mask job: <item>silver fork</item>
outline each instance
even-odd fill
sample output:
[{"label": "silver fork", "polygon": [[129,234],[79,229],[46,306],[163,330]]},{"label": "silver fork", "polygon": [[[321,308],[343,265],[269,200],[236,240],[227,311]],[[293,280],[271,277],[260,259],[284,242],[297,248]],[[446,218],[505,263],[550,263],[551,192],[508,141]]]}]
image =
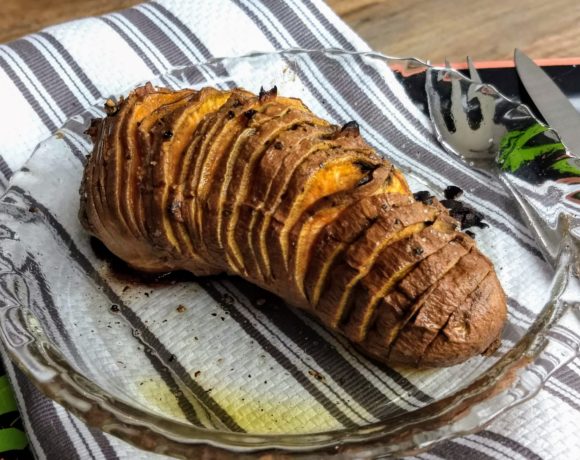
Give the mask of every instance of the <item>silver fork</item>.
[{"label": "silver fork", "polygon": [[[541,182],[513,171],[506,171],[501,157],[503,141],[515,125],[531,127],[537,125],[543,126],[527,107],[503,96],[491,85],[484,84],[470,57],[467,61],[471,79],[466,78],[446,64],[446,68],[432,68],[427,71],[426,89],[430,113],[439,141],[446,150],[461,157],[473,167],[499,178],[515,199],[545,258],[554,267],[558,266],[561,258],[568,252],[576,275],[580,273],[580,201],[576,202],[569,197],[570,186],[564,181],[546,177]],[[482,117],[474,129],[467,103],[476,100]],[[560,141],[554,131],[549,129],[542,134],[556,144]],[[449,98],[449,86],[451,86],[451,101],[443,107],[443,98]],[[451,118],[454,126],[448,126]],[[580,170],[577,179],[580,184]]]}]

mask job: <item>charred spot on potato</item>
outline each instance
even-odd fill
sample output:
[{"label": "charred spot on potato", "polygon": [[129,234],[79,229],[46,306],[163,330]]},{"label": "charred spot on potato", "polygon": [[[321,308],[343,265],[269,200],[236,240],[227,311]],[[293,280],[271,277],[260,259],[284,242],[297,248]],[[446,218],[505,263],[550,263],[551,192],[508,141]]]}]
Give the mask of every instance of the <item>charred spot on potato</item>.
[{"label": "charred spot on potato", "polygon": [[358,160],[354,162],[355,165],[359,167],[360,171],[364,173],[371,172],[377,169],[380,165],[371,163],[362,160]]},{"label": "charred spot on potato", "polygon": [[93,139],[97,136],[100,124],[102,123],[102,119],[94,118],[92,119],[91,120],[90,125],[85,132],[85,134],[89,136]]},{"label": "charred spot on potato", "polygon": [[462,230],[472,227],[487,228],[488,224],[483,221],[484,217],[483,214],[477,211],[468,205],[460,201],[452,199],[441,200],[441,204],[449,210],[449,214],[460,222]]},{"label": "charred spot on potato", "polygon": [[413,194],[413,195],[416,201],[419,201],[425,204],[430,205],[432,204],[433,197],[429,191],[420,191]]},{"label": "charred spot on potato", "polygon": [[260,102],[262,102],[266,100],[271,98],[275,98],[277,95],[277,87],[276,85],[271,88],[271,89],[267,91],[262,87],[260,89],[258,97]]},{"label": "charred spot on potato", "polygon": [[356,137],[360,136],[360,129],[359,124],[355,121],[354,120],[346,123],[342,126],[340,132],[344,135]]},{"label": "charred spot on potato", "polygon": [[245,116],[247,120],[251,120],[257,112],[257,111],[253,109],[250,109],[244,112],[244,116]]},{"label": "charred spot on potato", "polygon": [[463,205],[460,201],[452,199],[444,199],[446,200],[442,200],[439,202],[449,210],[451,215],[453,215],[453,213],[459,213],[463,209]]},{"label": "charred spot on potato", "polygon": [[463,193],[462,189],[454,185],[448,185],[444,191],[444,193],[445,199],[449,200],[453,200],[457,199],[461,197]]},{"label": "charred spot on potato", "polygon": [[463,220],[461,222],[463,229],[468,228],[474,226],[482,227],[483,228],[487,226],[487,224],[481,222],[483,218],[483,214],[476,212],[467,212],[464,216]]},{"label": "charred spot on potato", "polygon": [[108,98],[105,102],[104,107],[105,111],[108,116],[112,116],[116,114],[119,110],[119,106],[112,98]]}]

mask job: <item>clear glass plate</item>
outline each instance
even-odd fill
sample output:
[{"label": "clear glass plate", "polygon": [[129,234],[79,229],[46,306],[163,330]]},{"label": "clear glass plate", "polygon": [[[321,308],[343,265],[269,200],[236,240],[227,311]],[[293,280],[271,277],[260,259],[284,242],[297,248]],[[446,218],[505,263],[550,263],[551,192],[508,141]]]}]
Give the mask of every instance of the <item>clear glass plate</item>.
[{"label": "clear glass plate", "polygon": [[234,277],[194,278],[178,274],[146,281],[124,271],[91,240],[78,223],[78,191],[85,158],[92,148],[84,133],[92,117],[102,115],[102,104],[75,117],[50,138],[40,144],[24,168],[16,174],[0,203],[0,331],[6,351],[43,392],[89,423],[142,448],[183,458],[204,455],[232,458],[246,454],[367,456],[407,454],[425,449],[437,441],[475,431],[501,413],[535,394],[554,371],[578,355],[578,321],[558,296],[566,282],[564,271],[555,271],[542,258],[511,197],[498,180],[445,153],[420,105],[427,102],[421,93],[409,97],[397,80],[402,76],[421,75],[428,67],[415,59],[393,59],[371,53],[289,50],[213,61],[173,71],[152,83],[174,88],[212,86],[224,88],[239,86],[255,91],[277,85],[279,94],[302,98],[316,114],[340,124],[355,118],[368,142],[404,170],[414,191],[429,189],[439,198],[447,184],[459,185],[465,192],[463,200],[485,215],[489,228],[474,230],[479,246],[493,261],[509,300],[509,315],[501,346],[492,357],[476,357],[461,365],[437,370],[390,368],[367,359],[341,337],[330,333],[304,313],[287,308],[279,299]]}]

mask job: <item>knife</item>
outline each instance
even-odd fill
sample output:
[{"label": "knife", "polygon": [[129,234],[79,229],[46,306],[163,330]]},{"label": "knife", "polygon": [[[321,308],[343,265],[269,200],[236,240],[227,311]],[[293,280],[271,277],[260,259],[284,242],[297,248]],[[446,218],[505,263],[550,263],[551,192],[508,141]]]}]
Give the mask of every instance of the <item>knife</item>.
[{"label": "knife", "polygon": [[518,75],[530,97],[550,127],[556,131],[564,144],[569,150],[577,155],[580,155],[580,115],[564,94],[548,75],[526,55],[517,48],[514,53],[514,59]]}]

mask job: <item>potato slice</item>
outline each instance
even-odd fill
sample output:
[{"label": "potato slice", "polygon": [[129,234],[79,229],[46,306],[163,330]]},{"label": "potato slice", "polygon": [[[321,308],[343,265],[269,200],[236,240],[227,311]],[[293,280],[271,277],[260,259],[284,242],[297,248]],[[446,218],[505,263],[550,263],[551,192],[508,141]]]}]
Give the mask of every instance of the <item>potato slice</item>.
[{"label": "potato slice", "polygon": [[141,104],[136,104],[130,119],[125,124],[125,132],[122,134],[126,149],[126,156],[130,158],[126,165],[126,179],[122,184],[121,189],[126,199],[126,210],[133,215],[133,219],[139,231],[139,235],[145,238],[149,238],[144,198],[149,192],[147,185],[150,181],[152,156],[154,149],[154,141],[150,132],[160,117],[176,108],[175,104],[186,99],[194,91],[172,92],[167,90],[159,89],[155,92],[148,94]]},{"label": "potato slice", "polygon": [[[293,165],[311,153],[329,147],[327,137],[335,132],[336,128],[328,125],[317,125],[311,123],[310,117],[305,117],[301,123],[292,125],[288,130],[283,131],[272,141],[270,146],[263,154],[253,174],[255,181],[248,194],[247,205],[243,207],[240,213],[240,222],[247,230],[247,241],[240,241],[241,247],[246,248],[246,252],[253,254],[257,264],[256,269],[260,278],[266,279],[269,272],[264,251],[264,222],[270,218],[266,215],[277,196],[278,190],[285,185],[284,179],[290,181],[291,175],[281,175],[280,170],[290,171]],[[284,145],[292,146],[281,150]],[[279,152],[284,152],[281,157]]]},{"label": "potato slice", "polygon": [[304,281],[304,289],[309,305],[317,305],[322,291],[326,284],[326,278],[335,261],[342,255],[347,247],[363,235],[369,226],[373,224],[380,214],[387,212],[394,207],[407,205],[412,203],[412,197],[403,195],[383,193],[363,198],[349,206],[333,221],[322,230],[313,244]]},{"label": "potato slice", "polygon": [[382,352],[386,359],[391,344],[399,332],[414,315],[416,310],[421,306],[421,296],[430,289],[434,288],[436,284],[473,246],[473,240],[466,235],[459,234],[441,249],[424,260],[398,283],[397,289],[384,296],[376,310],[376,318],[370,320],[372,324],[365,340],[364,346],[379,356]]},{"label": "potato slice", "polygon": [[[201,210],[204,204],[199,196],[198,191],[207,156],[211,151],[212,141],[220,132],[225,121],[229,109],[224,111],[222,105],[218,109],[207,113],[196,131],[192,144],[185,155],[189,156],[187,173],[183,183],[183,192],[187,205],[182,211],[189,235],[191,237],[192,245],[206,261],[212,260],[202,239],[202,231],[199,218]],[[234,90],[224,105],[230,107],[236,105],[242,105],[255,96],[244,90]]]},{"label": "potato slice", "polygon": [[[257,127],[265,123],[273,124],[275,121],[280,119],[292,109],[296,109],[295,113],[306,112],[306,108],[302,104],[295,100],[290,100],[286,98],[282,98],[267,105],[262,113],[257,113],[252,117],[250,125],[241,133],[229,152],[224,170],[223,179],[219,189],[215,192],[217,196],[210,198],[218,201],[217,230],[218,237],[221,245],[225,248],[227,255],[227,247],[226,242],[227,238],[225,229],[229,221],[229,217],[232,213],[231,204],[227,202],[228,192],[231,183],[237,176],[236,163],[246,144],[255,135]],[[228,265],[231,267],[235,266],[239,269],[239,265],[232,263],[232,259],[228,256]],[[239,206],[237,211],[242,215],[244,208]],[[255,184],[252,184],[250,191],[254,189]],[[264,142],[269,143],[270,139]],[[238,217],[239,220],[244,218]]]},{"label": "potato slice", "polygon": [[[367,230],[362,237],[351,244],[340,261],[330,268],[328,284],[321,295],[319,304],[315,306],[315,313],[326,323],[336,328],[344,316],[353,287],[365,276],[369,273],[381,251],[389,245],[419,232],[424,229],[427,223],[433,221],[441,211],[434,207],[426,205],[420,202],[413,202],[412,204],[394,209],[381,215]],[[380,234],[380,238],[375,237],[376,232]]]},{"label": "potato slice", "polygon": [[170,139],[165,139],[166,145],[163,145],[161,167],[157,172],[165,172],[167,186],[162,189],[158,189],[154,197],[154,205],[152,209],[156,220],[163,223],[164,229],[169,225],[168,235],[184,260],[190,262],[195,268],[195,273],[199,275],[206,274],[212,274],[216,272],[215,266],[203,259],[198,249],[194,248],[189,234],[184,223],[183,213],[185,207],[183,193],[183,182],[185,175],[185,171],[190,171],[184,166],[189,146],[193,143],[198,127],[206,114],[219,109],[229,97],[230,92],[222,92],[212,88],[203,88],[196,99],[167,118],[164,130],[160,130],[162,135],[167,132],[171,133]]},{"label": "potato slice", "polygon": [[294,193],[296,197],[290,206],[282,195],[279,205],[271,214],[266,214],[264,237],[262,248],[267,269],[272,279],[277,280],[288,276],[290,247],[289,232],[300,218],[304,211],[321,198],[341,191],[353,189],[366,175],[355,163],[368,158],[368,151],[347,151],[342,157],[336,158],[329,152],[333,149],[328,149],[314,154],[311,162],[297,169],[284,194]]},{"label": "potato slice", "polygon": [[379,302],[393,289],[398,282],[406,277],[413,268],[417,266],[420,262],[443,247],[455,237],[455,222],[451,222],[445,219],[448,215],[442,214],[432,225],[428,226],[421,231],[387,246],[380,254],[368,274],[360,280],[342,319],[342,324],[343,333],[351,340],[358,343],[364,341]]},{"label": "potato slice", "polygon": [[[277,116],[287,107],[296,105],[296,101],[284,98],[277,98],[275,92],[269,92],[253,98],[246,103],[227,112],[226,121],[220,134],[215,136],[212,142],[213,153],[208,153],[198,186],[198,200],[204,205],[199,207],[198,222],[202,232],[202,244],[207,246],[210,257],[219,257],[223,252],[224,243],[221,232],[215,230],[221,226],[225,196],[223,184],[225,178],[220,174],[226,169],[234,143],[244,133],[253,131],[249,124],[253,118],[262,116],[267,119]],[[229,270],[234,271],[236,267],[232,265]],[[227,108],[221,108],[225,112]]]},{"label": "potato slice", "polygon": [[293,226],[288,235],[288,240],[290,244],[290,250],[288,258],[288,274],[292,279],[301,303],[308,304],[304,287],[304,279],[313,245],[319,233],[339,216],[343,210],[350,206],[353,202],[357,202],[366,197],[376,194],[383,194],[385,189],[385,182],[391,170],[390,165],[372,167],[367,163],[356,164],[364,175],[353,188],[342,190],[333,194],[323,196],[305,210]]},{"label": "potato slice", "polygon": [[506,300],[498,280],[494,272],[490,272],[464,302],[456,309],[420,358],[418,365],[430,367],[448,366],[461,363],[472,356],[490,352],[498,345],[501,332],[507,315],[506,306]]},{"label": "potato slice", "polygon": [[[137,127],[147,116],[165,103],[184,97],[191,92],[190,90],[177,93],[164,89],[155,89],[151,85],[135,90],[128,98],[120,104],[117,113],[104,121],[110,125],[107,129],[111,143],[100,146],[112,154],[105,153],[102,163],[103,173],[102,197],[106,200],[106,207],[102,209],[106,219],[116,222],[116,238],[109,249],[133,266],[142,270],[155,271],[162,269],[169,270],[172,266],[166,264],[157,257],[147,237],[138,223],[144,220],[139,213],[139,196],[141,191],[138,182],[139,163],[143,154],[136,140]],[[131,192],[123,187],[127,182],[131,182],[134,187]]]},{"label": "potato slice", "polygon": [[[126,197],[133,197],[133,205],[127,199],[127,206],[132,206],[136,220],[143,236],[148,237],[152,230],[146,228],[145,223],[149,220],[144,216],[149,210],[149,203],[143,202],[141,192],[137,187],[144,183],[149,183],[153,180],[158,182],[159,178],[154,178],[154,173],[158,168],[152,167],[158,163],[158,150],[161,146],[160,136],[155,134],[159,127],[167,118],[171,118],[172,113],[189,104],[199,96],[198,92],[190,91],[183,94],[179,92],[163,95],[163,102],[156,109],[151,111],[148,115],[135,123],[132,127],[132,132],[127,134],[127,140],[130,159],[128,163],[128,178],[139,173],[139,181],[129,180],[124,186]],[[174,96],[172,98],[166,97],[170,95]],[[164,128],[164,132],[169,128]]]},{"label": "potato slice", "polygon": [[420,308],[413,319],[407,323],[399,333],[392,345],[388,358],[390,362],[417,366],[429,345],[436,337],[451,315],[479,285],[492,268],[491,264],[475,247],[466,255],[438,282],[436,287],[428,293],[424,299]]},{"label": "potato slice", "polygon": [[105,148],[106,144],[105,130],[107,119],[93,119],[90,127],[88,131],[95,143],[98,139],[102,140],[96,144],[93,152],[89,155],[81,183],[80,190],[80,201],[79,218],[83,227],[93,235],[99,235],[105,240],[113,239],[114,226],[106,222],[103,204],[101,198],[101,190],[103,182],[99,180],[102,162],[102,152]]},{"label": "potato slice", "polygon": [[[240,220],[241,214],[244,209],[244,204],[248,203],[248,196],[253,186],[252,182],[256,177],[253,172],[255,166],[269,145],[269,141],[276,138],[279,133],[292,126],[304,123],[304,110],[292,107],[279,118],[272,118],[263,123],[256,126],[254,134],[249,138],[240,151],[232,168],[236,173],[232,178],[227,192],[224,206],[229,210],[229,218],[224,226],[227,256],[233,260],[241,273],[249,273],[246,264],[253,263],[253,256],[244,249],[244,244],[248,238],[247,228],[244,224],[246,220]],[[312,124],[326,125],[327,123],[322,121],[318,121],[311,115],[307,117]],[[256,277],[249,275],[250,279],[257,279]]]},{"label": "potato slice", "polygon": [[[285,235],[290,229],[294,222],[284,222],[291,212],[291,208],[295,208],[291,220],[300,215],[299,206],[307,206],[320,197],[333,193],[333,189],[341,177],[345,178],[350,177],[346,171],[339,168],[334,168],[332,173],[324,172],[318,181],[311,181],[309,176],[325,168],[325,163],[330,156],[338,162],[339,158],[338,152],[357,151],[362,155],[361,160],[366,160],[370,163],[379,159],[360,137],[358,133],[358,128],[355,132],[346,125],[341,129],[333,128],[332,132],[321,139],[319,148],[301,144],[288,155],[281,164],[274,176],[268,195],[262,199],[264,210],[256,225],[258,231],[252,232],[256,240],[253,247],[259,246],[258,254],[263,256],[262,272],[267,276],[273,275],[268,254],[266,249],[267,241],[266,236],[273,219],[283,225],[281,238],[285,241]],[[299,204],[286,198],[299,191]],[[306,193],[302,189],[304,180],[309,180],[310,193]],[[287,242],[281,241],[283,257],[287,256]],[[357,168],[345,162],[343,167],[351,169],[354,173]],[[327,191],[315,189],[329,187]]]}]

